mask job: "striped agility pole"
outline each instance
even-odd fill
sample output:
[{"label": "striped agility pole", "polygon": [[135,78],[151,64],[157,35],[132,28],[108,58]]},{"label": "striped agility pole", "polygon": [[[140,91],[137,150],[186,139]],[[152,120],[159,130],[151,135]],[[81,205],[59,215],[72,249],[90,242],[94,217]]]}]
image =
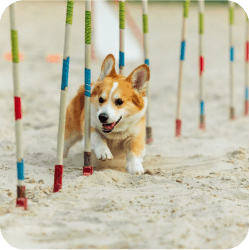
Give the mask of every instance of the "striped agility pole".
[{"label": "striped agility pole", "polygon": [[249,74],[249,20],[247,14],[246,15],[246,34],[245,51],[245,108],[244,112],[245,116],[248,116],[249,110],[249,92],[248,94],[249,88],[249,78],[248,80]]},{"label": "striped agility pole", "polygon": [[[128,6],[125,6],[125,19],[126,25],[128,25],[131,29],[131,31],[137,40],[140,45],[143,46],[143,37],[142,32],[137,25],[132,16],[129,10]],[[118,6],[119,4],[119,0],[113,0],[113,2],[117,3]]]},{"label": "striped agility pole", "polygon": [[199,124],[200,129],[206,130],[205,129],[205,115],[204,110],[205,106],[204,95],[204,61],[205,63],[204,56],[203,48],[204,34],[204,0],[199,0],[199,74],[200,94],[200,126]]},{"label": "striped agility pole", "polygon": [[235,119],[235,100],[234,83],[234,43],[233,33],[234,19],[234,2],[230,1],[229,2],[229,13],[230,39],[230,119],[233,120]]},{"label": "striped agility pole", "polygon": [[15,16],[15,2],[10,7],[10,22],[11,40],[11,44],[13,59],[13,65],[12,69],[13,73],[14,97],[15,121],[15,125],[16,147],[17,169],[17,179],[18,177],[17,186],[17,192],[16,207],[24,207],[25,211],[27,208],[27,199],[25,193],[25,180],[24,161],[23,156],[22,133],[22,111],[21,100],[19,79],[19,63],[18,40],[18,33],[16,29]]},{"label": "striped agility pole", "polygon": [[89,176],[93,173],[93,169],[91,165],[91,161],[90,159],[91,155],[91,151],[90,126],[90,113],[91,109],[90,108],[91,86],[91,0],[86,0],[85,3],[85,127],[84,138],[85,136],[84,160],[83,175]]},{"label": "striped agility pole", "polygon": [[57,165],[55,165],[54,180],[54,188],[53,192],[58,192],[62,187],[63,165],[63,156],[64,138],[65,128],[66,106],[66,99],[68,84],[69,69],[70,55],[70,46],[71,30],[73,18],[73,11],[74,1],[67,0],[66,22],[65,29],[64,54],[63,57],[62,80],[61,85],[60,110],[59,117],[58,133],[57,144]]},{"label": "striped agility pole", "polygon": [[188,16],[190,1],[191,0],[184,0],[183,22],[182,33],[181,51],[180,54],[180,60],[179,79],[178,86],[177,105],[176,126],[176,130],[175,134],[177,137],[181,136],[181,127],[182,123],[181,118],[181,94],[182,88],[183,72],[183,68],[185,57],[186,39],[185,41],[186,27],[186,23]]},{"label": "striped agility pole", "polygon": [[119,24],[120,32],[119,49],[119,74],[124,74],[125,58],[125,0],[119,0]]},{"label": "striped agility pole", "polygon": [[[144,56],[144,63],[148,65],[149,67],[149,55],[148,36],[148,0],[142,0],[143,10],[143,38]],[[148,81],[147,86],[147,91],[148,105],[146,113],[146,143],[149,144],[153,142],[152,134],[152,130],[150,122],[150,86]]]}]

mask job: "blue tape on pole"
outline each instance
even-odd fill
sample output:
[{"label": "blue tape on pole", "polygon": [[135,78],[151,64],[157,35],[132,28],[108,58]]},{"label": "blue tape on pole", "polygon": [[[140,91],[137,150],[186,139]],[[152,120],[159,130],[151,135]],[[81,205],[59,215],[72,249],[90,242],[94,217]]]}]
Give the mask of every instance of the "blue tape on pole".
[{"label": "blue tape on pole", "polygon": [[182,60],[182,62],[185,58],[185,53],[186,41],[184,41],[186,40],[182,41],[181,46],[181,51],[180,60]]},{"label": "blue tape on pole", "polygon": [[230,52],[230,60],[233,61],[234,61],[234,47],[231,47]]},{"label": "blue tape on pole", "polygon": [[248,87],[246,87],[245,92],[245,99],[248,100],[249,100],[249,98]]},{"label": "blue tape on pole", "polygon": [[68,59],[63,59],[63,68],[62,77],[61,90],[65,90],[66,87],[68,87],[68,83],[69,67],[70,57],[66,58]]},{"label": "blue tape on pole", "polygon": [[87,90],[85,90],[85,96],[91,97],[91,92]]},{"label": "blue tape on pole", "polygon": [[89,69],[85,68],[85,84],[90,85],[91,85],[91,69]]},{"label": "blue tape on pole", "polygon": [[124,68],[125,64],[125,53],[120,51],[119,52],[119,69],[122,65]]},{"label": "blue tape on pole", "polygon": [[148,65],[149,67],[149,59],[145,59],[144,63]]},{"label": "blue tape on pole", "polygon": [[85,90],[91,91],[91,86],[86,84],[85,85]]},{"label": "blue tape on pole", "polygon": [[200,114],[203,115],[204,115],[204,101],[201,101],[200,104]]},{"label": "blue tape on pole", "polygon": [[18,180],[25,180],[24,175],[24,161],[23,158],[21,162],[17,162],[17,172]]}]

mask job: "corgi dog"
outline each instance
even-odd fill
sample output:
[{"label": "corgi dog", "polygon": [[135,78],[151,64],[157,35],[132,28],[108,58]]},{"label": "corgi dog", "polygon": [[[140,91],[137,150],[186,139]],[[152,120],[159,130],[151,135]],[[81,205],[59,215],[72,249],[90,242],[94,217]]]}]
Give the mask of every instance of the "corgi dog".
[{"label": "corgi dog", "polygon": [[[91,107],[91,144],[95,153],[96,158],[101,161],[115,160],[121,153],[125,154],[127,171],[131,174],[140,174],[144,173],[142,162],[145,152],[145,114],[147,106],[146,85],[150,78],[150,68],[145,64],[139,66],[127,77],[117,74],[115,70],[115,57],[110,53],[103,61],[100,75],[97,81],[91,83],[91,95],[90,99]],[[78,141],[83,139],[84,145],[84,101],[85,97],[83,84],[79,89],[77,94],[70,102],[66,112],[65,134],[64,153],[64,158],[67,157],[70,147]]]}]

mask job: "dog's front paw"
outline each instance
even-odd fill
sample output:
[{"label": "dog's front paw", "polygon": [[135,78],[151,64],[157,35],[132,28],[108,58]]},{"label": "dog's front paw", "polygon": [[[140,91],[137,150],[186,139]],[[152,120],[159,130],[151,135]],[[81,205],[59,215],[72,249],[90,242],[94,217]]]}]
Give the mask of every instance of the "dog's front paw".
[{"label": "dog's front paw", "polygon": [[143,166],[140,159],[135,157],[131,159],[128,159],[127,162],[127,169],[128,173],[133,174],[143,174],[144,172]]},{"label": "dog's front paw", "polygon": [[104,145],[95,145],[95,151],[96,157],[100,160],[104,160],[108,159],[109,160],[113,159],[113,156],[110,150],[107,145],[103,144]]}]

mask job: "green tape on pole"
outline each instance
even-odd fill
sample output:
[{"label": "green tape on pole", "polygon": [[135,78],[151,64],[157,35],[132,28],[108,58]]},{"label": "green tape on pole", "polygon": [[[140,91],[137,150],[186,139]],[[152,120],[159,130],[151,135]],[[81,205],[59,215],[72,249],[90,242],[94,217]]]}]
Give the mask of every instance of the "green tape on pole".
[{"label": "green tape on pole", "polygon": [[125,2],[119,2],[119,17],[120,25],[120,29],[125,29]]},{"label": "green tape on pole", "polygon": [[229,12],[230,19],[230,23],[231,25],[234,24],[234,7],[230,7]]},{"label": "green tape on pole", "polygon": [[190,0],[185,0],[184,3],[184,18],[188,18],[189,7],[190,5]]},{"label": "green tape on pole", "polygon": [[148,33],[148,15],[147,14],[143,14],[143,31],[144,33]]},{"label": "green tape on pole", "polygon": [[200,34],[203,34],[204,32],[204,13],[200,13],[199,16],[199,30]]},{"label": "green tape on pole", "polygon": [[11,30],[11,42],[12,50],[13,62],[17,63],[19,62],[18,49],[18,34],[16,30]]},{"label": "green tape on pole", "polygon": [[85,43],[87,44],[91,44],[91,11],[85,11]]},{"label": "green tape on pole", "polygon": [[72,26],[73,14],[73,9],[74,1],[68,1],[67,4],[67,8],[66,19],[66,23],[71,24]]}]

